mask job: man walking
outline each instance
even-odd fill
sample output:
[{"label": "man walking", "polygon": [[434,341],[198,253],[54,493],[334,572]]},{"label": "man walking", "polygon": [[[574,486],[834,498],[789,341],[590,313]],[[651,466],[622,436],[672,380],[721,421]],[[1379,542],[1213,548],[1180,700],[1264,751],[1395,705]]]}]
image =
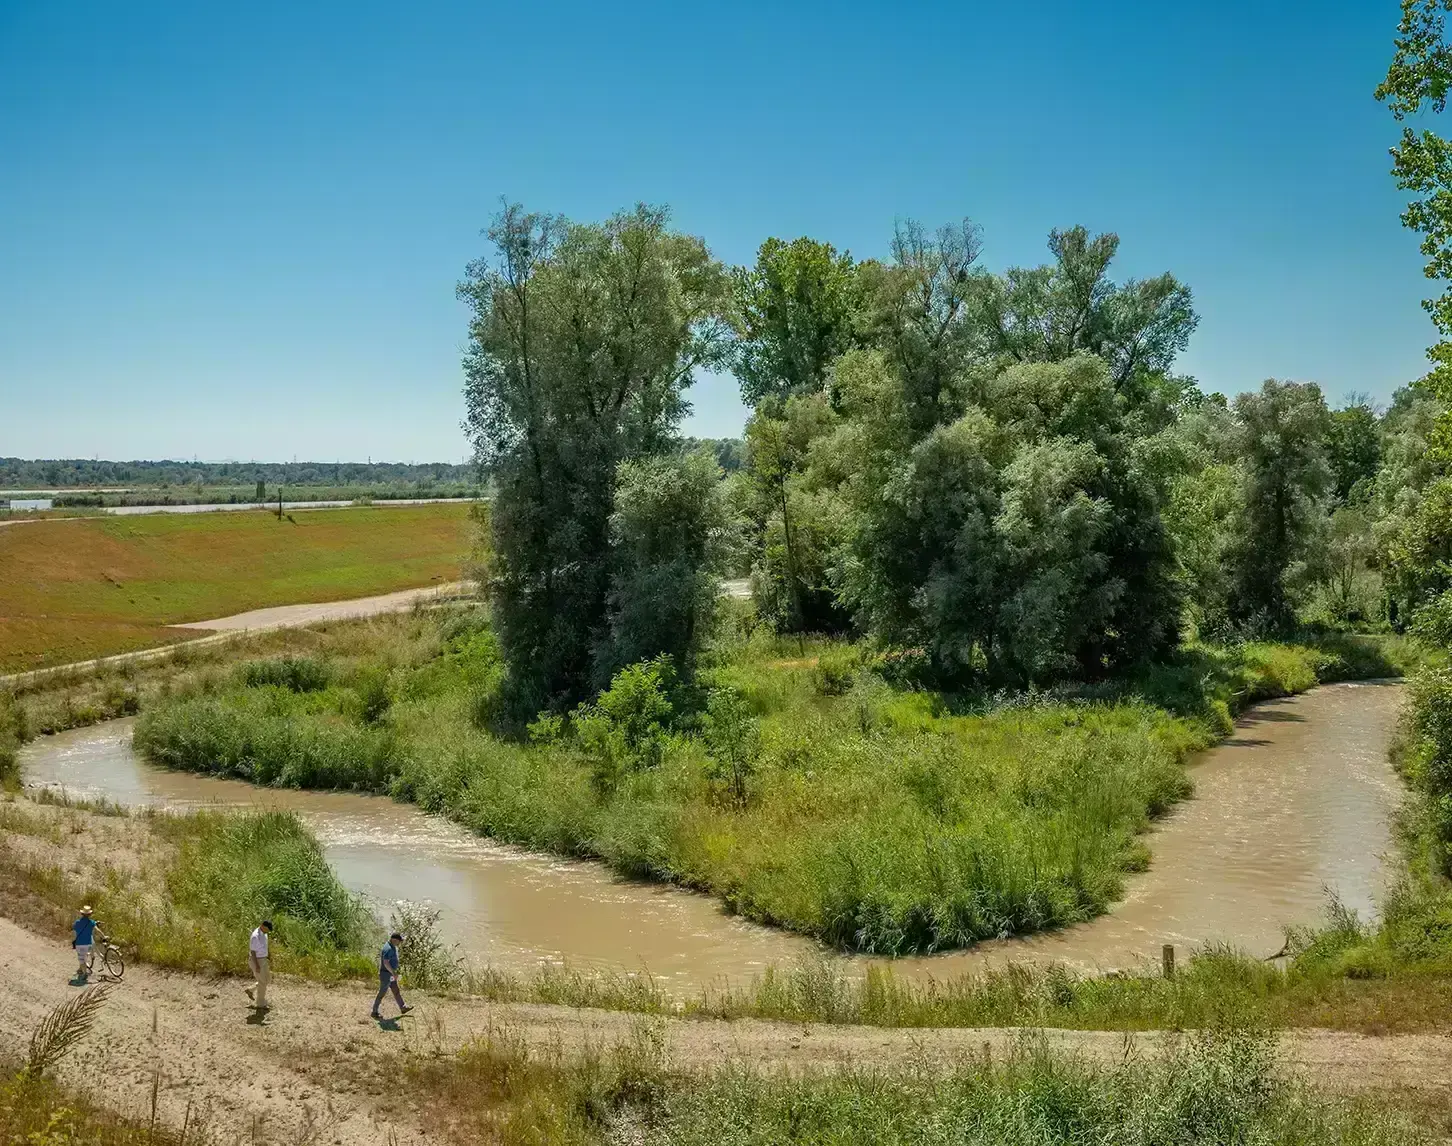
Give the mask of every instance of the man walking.
[{"label": "man walking", "polygon": [[89,905],[83,905],[80,910],[79,917],[73,922],[73,947],[78,959],[78,978],[83,981],[87,979],[90,971],[90,963],[97,924],[93,917],[93,908]]},{"label": "man walking", "polygon": [[270,1009],[265,997],[270,979],[270,945],[269,938],[272,927],[271,921],[264,919],[251,934],[249,944],[249,966],[254,978],[254,985],[246,989],[247,995],[254,1000],[255,1008],[259,1011],[266,1011]]},{"label": "man walking", "polygon": [[399,946],[403,941],[403,936],[395,931],[381,950],[379,964],[379,990],[370,1016],[376,1020],[381,1020],[382,1016],[379,1009],[390,988],[399,1008],[400,1015],[407,1014],[412,1008],[404,1002],[398,982],[399,966]]}]

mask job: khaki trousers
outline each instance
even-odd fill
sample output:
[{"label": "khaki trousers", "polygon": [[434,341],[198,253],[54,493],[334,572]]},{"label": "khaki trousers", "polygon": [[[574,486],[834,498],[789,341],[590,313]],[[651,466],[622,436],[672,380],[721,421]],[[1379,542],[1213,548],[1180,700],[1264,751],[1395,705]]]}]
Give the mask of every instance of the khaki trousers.
[{"label": "khaki trousers", "polygon": [[252,959],[252,967],[254,975],[254,987],[252,992],[257,1008],[267,1007],[266,996],[268,984],[270,980],[270,969],[268,957],[254,957]]}]

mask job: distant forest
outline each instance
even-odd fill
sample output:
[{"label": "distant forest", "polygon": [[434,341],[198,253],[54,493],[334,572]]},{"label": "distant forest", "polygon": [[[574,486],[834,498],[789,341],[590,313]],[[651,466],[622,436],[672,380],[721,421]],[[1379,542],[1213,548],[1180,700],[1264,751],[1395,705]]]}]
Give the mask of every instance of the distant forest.
[{"label": "distant forest", "polygon": [[[0,489],[52,489],[136,486],[248,486],[261,482],[274,489],[279,485],[291,486],[365,487],[384,486],[477,485],[479,474],[474,464],[369,462],[330,463],[318,462],[270,463],[266,462],[112,461],[81,459],[25,459],[0,456]],[[740,439],[691,439],[684,440],[687,447],[710,446],[723,470],[731,472],[741,468],[744,447]]]},{"label": "distant forest", "polygon": [[64,459],[29,460],[0,457],[0,486],[7,488],[63,488],[105,486],[243,486],[262,481],[270,485],[373,485],[378,484],[473,483],[477,474],[473,464],[423,463],[219,462]]}]

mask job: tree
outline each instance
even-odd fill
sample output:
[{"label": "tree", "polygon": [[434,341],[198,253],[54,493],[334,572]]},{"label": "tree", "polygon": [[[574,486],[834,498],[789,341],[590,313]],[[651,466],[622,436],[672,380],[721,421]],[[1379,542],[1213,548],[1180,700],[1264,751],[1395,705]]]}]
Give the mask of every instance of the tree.
[{"label": "tree", "polygon": [[615,508],[610,521],[613,564],[606,640],[595,656],[594,683],[601,688],[624,666],[665,654],[688,675],[717,606],[720,571],[731,546],[732,527],[714,455],[704,448],[687,455],[660,456],[622,462],[617,470]]},{"label": "tree", "polygon": [[745,698],[735,688],[711,689],[703,722],[703,733],[712,758],[707,773],[712,780],[723,785],[736,805],[745,806],[749,796],[748,784],[755,771],[760,748],[759,720],[754,716]]},{"label": "tree", "polygon": [[1108,279],[1108,269],[1119,247],[1119,236],[1112,234],[1091,235],[1082,227],[1051,231],[1048,245],[1055,262],[1031,269],[1012,268],[1000,276],[981,276],[974,301],[977,320],[986,332],[988,349],[1001,363],[1062,361],[1080,353],[1092,353],[1105,361],[1115,386],[1136,404],[1144,402],[1166,383],[1175,357],[1184,350],[1198,322],[1189,289],[1168,273],[1143,281],[1129,280],[1120,286]]},{"label": "tree", "polygon": [[974,330],[966,320],[978,275],[976,264],[982,250],[978,228],[965,218],[960,224],[944,226],[932,234],[912,220],[898,226],[893,237],[891,264],[864,264],[859,271],[868,302],[864,320],[871,344],[881,349],[900,377],[903,414],[914,441],[960,413],[967,401],[965,381],[978,349]]},{"label": "tree", "polygon": [[1293,625],[1292,587],[1324,512],[1323,500],[1335,479],[1324,448],[1332,420],[1318,385],[1267,380],[1258,392],[1240,394],[1233,407],[1238,427],[1238,450],[1246,469],[1245,517],[1231,558],[1235,570],[1229,617],[1236,624],[1257,632],[1281,631]]},{"label": "tree", "polygon": [[[889,643],[922,647],[940,676],[950,680],[981,669],[995,679],[1030,685],[1070,677],[1094,677],[1165,650],[1177,636],[1179,605],[1171,553],[1153,482],[1138,461],[1123,398],[1115,389],[1104,361],[1081,354],[1065,362],[1016,365],[983,388],[984,401],[901,452],[881,448],[856,494],[859,520],[844,569],[844,592],[866,626]],[[849,413],[871,414],[873,425],[890,442],[894,423],[910,421],[899,377],[879,355],[847,366]]]},{"label": "tree", "polygon": [[1364,396],[1352,396],[1345,407],[1332,412],[1326,447],[1334,478],[1334,491],[1339,501],[1363,500],[1368,497],[1381,460],[1381,430],[1376,412]]},{"label": "tree", "polygon": [[854,344],[860,301],[856,269],[849,253],[838,253],[832,245],[803,237],[789,242],[772,237],[760,246],[755,267],[736,269],[733,281],[735,340],[733,367],[740,382],[743,401],[755,409],[769,396],[781,399],[814,393],[822,388],[831,362]]},{"label": "tree", "polygon": [[833,429],[839,420],[824,392],[765,403],[747,426],[749,514],[756,536],[756,555],[753,567],[753,594],[760,612],[781,632],[828,631],[843,629],[847,619],[836,603],[828,572],[838,543],[841,523],[829,496],[814,488],[805,470],[814,444]]},{"label": "tree", "polygon": [[516,718],[578,701],[594,676],[596,653],[614,641],[609,622],[613,559],[610,527],[620,463],[667,453],[686,405],[683,395],[696,367],[718,365],[726,353],[727,275],[699,239],[671,231],[665,209],[640,206],[599,224],[576,224],[507,205],[487,231],[497,257],[470,263],[457,293],[472,311],[465,360],[466,429],[474,446],[476,463],[492,471],[496,484],[486,576],[508,669],[508,701]]},{"label": "tree", "polygon": [[[1452,51],[1445,38],[1445,13],[1452,10],[1452,0],[1403,0],[1394,56],[1385,79],[1376,89],[1376,99],[1386,102],[1398,122],[1429,112],[1438,116],[1444,111],[1452,74]],[[1426,278],[1446,283],[1452,280],[1452,144],[1428,127],[1418,132],[1404,125],[1399,145],[1391,149],[1392,171],[1399,187],[1415,195],[1401,217],[1404,225],[1422,235],[1421,250],[1427,261],[1423,267]],[[1438,298],[1425,300],[1423,304],[1442,338],[1427,353],[1434,366],[1423,383],[1442,400],[1452,405],[1452,287],[1449,283]],[[1452,418],[1444,416],[1436,440],[1442,451],[1452,450]]]}]

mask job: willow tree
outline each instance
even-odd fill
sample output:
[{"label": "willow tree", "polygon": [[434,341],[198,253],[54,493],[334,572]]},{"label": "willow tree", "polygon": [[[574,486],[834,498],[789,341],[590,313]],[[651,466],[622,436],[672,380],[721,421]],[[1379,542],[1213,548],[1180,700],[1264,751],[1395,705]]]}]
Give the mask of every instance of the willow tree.
[{"label": "willow tree", "polygon": [[605,674],[622,635],[611,613],[612,591],[620,575],[611,530],[621,463],[672,454],[694,369],[720,363],[726,347],[727,274],[700,239],[670,230],[667,210],[642,205],[597,224],[581,224],[508,205],[486,233],[496,248],[495,258],[471,262],[457,293],[472,311],[465,359],[466,428],[478,463],[494,474],[496,494],[491,510],[488,586],[509,671],[507,703],[517,716],[574,703]]}]

